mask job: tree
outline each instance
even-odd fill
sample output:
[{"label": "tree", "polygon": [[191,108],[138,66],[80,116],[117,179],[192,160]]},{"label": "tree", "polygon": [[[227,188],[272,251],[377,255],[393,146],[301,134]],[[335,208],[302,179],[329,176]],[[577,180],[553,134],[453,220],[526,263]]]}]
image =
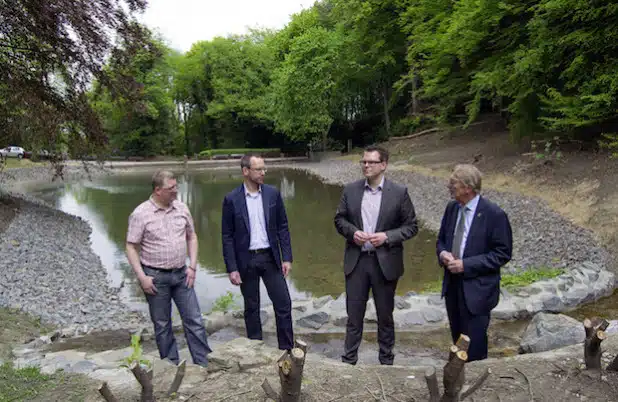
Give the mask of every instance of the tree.
[{"label": "tree", "polygon": [[[135,22],[134,15],[144,10],[146,6],[146,0],[94,0],[77,3],[71,0],[32,1],[28,0],[3,0],[0,4],[0,84],[0,125],[4,128],[0,134],[2,142],[23,143],[53,148],[62,138],[75,156],[85,155],[101,148],[107,142],[99,118],[90,105],[86,93],[94,78],[106,86],[109,82],[102,67],[114,46],[114,36],[126,43],[140,43],[143,37],[143,28]],[[131,91],[139,87],[130,76],[123,82],[117,82],[111,93],[128,97]]]},{"label": "tree", "polygon": [[125,61],[121,53],[114,52],[105,68],[108,80],[113,87],[132,78],[139,86],[132,91],[130,98],[117,94],[114,98],[111,91],[97,82],[92,97],[95,108],[102,118],[105,132],[109,137],[111,151],[119,151],[133,155],[149,156],[171,154],[182,152],[182,144],[177,144],[178,126],[172,90],[174,52],[167,48],[161,41],[156,39],[144,28],[145,38],[138,49],[134,44],[123,43],[119,48],[132,56]]}]

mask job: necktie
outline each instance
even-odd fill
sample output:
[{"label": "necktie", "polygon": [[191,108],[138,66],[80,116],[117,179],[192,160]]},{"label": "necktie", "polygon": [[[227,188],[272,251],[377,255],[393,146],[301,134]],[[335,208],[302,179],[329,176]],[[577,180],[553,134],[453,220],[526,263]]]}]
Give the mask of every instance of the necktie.
[{"label": "necktie", "polygon": [[466,205],[465,207],[460,207],[459,218],[458,222],[456,226],[454,236],[452,248],[452,254],[456,259],[460,259],[463,253],[463,250],[460,250],[463,238],[465,226],[465,212],[467,209]]}]

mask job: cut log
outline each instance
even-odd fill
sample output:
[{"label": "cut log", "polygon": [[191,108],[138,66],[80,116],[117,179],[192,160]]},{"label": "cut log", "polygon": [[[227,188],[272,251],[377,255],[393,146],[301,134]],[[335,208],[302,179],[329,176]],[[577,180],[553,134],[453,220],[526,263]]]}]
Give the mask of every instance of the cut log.
[{"label": "cut log", "polygon": [[142,388],[140,402],[154,402],[155,400],[153,393],[153,386],[152,382],[153,374],[152,369],[145,371],[138,362],[134,362],[130,368],[138,382],[139,382]]},{"label": "cut log", "polygon": [[425,377],[430,394],[429,402],[438,402],[440,399],[440,395],[438,381],[436,376],[436,372],[434,367],[429,367],[425,373]]},{"label": "cut log", "polygon": [[597,327],[591,319],[584,319],[584,326],[586,334],[586,338],[584,342],[584,353],[586,368],[594,370],[601,370],[601,360],[602,354],[601,343],[606,337],[605,330],[609,326],[609,322],[603,319]]},{"label": "cut log", "polygon": [[462,372],[464,369],[464,365],[468,357],[466,351],[459,350],[455,355],[444,367],[443,383],[444,387],[444,393],[441,400],[443,402],[458,401],[459,395],[463,386],[462,377]]},{"label": "cut log", "polygon": [[178,366],[177,369],[175,377],[168,391],[167,396],[171,396],[177,392],[183,380],[185,374],[186,364],[186,360],[183,359]]},{"label": "cut log", "polygon": [[107,382],[103,382],[101,386],[99,388],[99,393],[102,395],[106,402],[118,402],[118,400],[112,393],[108,386]]},{"label": "cut log", "polygon": [[306,356],[302,349],[298,348],[294,348],[284,359],[279,362],[279,375],[281,383],[281,393],[280,397],[281,402],[298,402],[300,399],[302,380],[305,358]]},{"label": "cut log", "polygon": [[295,348],[298,348],[301,349],[306,355],[308,346],[306,342],[297,339],[296,341],[295,339]]},{"label": "cut log", "polygon": [[[451,345],[449,357],[449,362],[456,357],[459,351],[463,351],[467,353],[470,343],[470,338],[464,334],[460,334],[460,335],[455,345]],[[457,388],[461,388],[465,382],[465,370],[461,369],[459,376]]]}]

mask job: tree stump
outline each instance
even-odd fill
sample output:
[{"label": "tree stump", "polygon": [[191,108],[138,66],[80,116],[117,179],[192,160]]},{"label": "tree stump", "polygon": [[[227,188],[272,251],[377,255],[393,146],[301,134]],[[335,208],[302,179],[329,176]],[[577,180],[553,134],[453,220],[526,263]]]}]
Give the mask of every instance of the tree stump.
[{"label": "tree stump", "polygon": [[283,402],[297,402],[300,400],[303,372],[307,348],[307,344],[300,340],[296,340],[294,348],[290,351],[285,351],[279,359],[277,363],[278,370],[281,386],[281,393],[277,394],[272,387],[267,379],[263,380],[262,387],[266,395],[273,400]]},{"label": "tree stump", "polygon": [[587,318],[584,321],[584,325],[586,336],[584,343],[584,353],[586,369],[601,370],[601,359],[603,351],[601,349],[601,343],[606,337],[605,331],[609,325],[608,321],[603,319],[599,322],[594,322]]},{"label": "tree stump", "polygon": [[467,353],[470,342],[470,338],[462,333],[456,343],[450,347],[449,360],[443,370],[443,376],[444,394],[440,398],[438,382],[435,369],[432,367],[425,372],[425,377],[429,391],[429,402],[458,402],[469,396],[481,386],[491,373],[491,369],[486,369],[484,373],[470,386],[464,386],[465,378],[465,364],[468,358]]}]

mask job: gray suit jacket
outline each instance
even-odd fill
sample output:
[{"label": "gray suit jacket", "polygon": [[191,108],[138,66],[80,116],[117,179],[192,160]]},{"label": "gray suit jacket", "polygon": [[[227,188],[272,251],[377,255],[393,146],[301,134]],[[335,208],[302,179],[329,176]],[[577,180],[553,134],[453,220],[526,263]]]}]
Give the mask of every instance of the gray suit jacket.
[{"label": "gray suit jacket", "polygon": [[[418,234],[418,227],[414,208],[406,187],[397,184],[385,178],[382,197],[378,219],[375,232],[385,232],[388,238],[388,242],[377,248],[376,253],[382,272],[387,280],[394,280],[400,277],[404,272],[403,255],[403,242]],[[351,183],[345,186],[334,220],[336,229],[346,240],[344,260],[344,270],[346,277],[354,270],[361,252],[361,247],[354,243],[354,233],[358,230],[363,230],[363,225],[361,211],[361,204],[364,190],[365,179]]]}]

